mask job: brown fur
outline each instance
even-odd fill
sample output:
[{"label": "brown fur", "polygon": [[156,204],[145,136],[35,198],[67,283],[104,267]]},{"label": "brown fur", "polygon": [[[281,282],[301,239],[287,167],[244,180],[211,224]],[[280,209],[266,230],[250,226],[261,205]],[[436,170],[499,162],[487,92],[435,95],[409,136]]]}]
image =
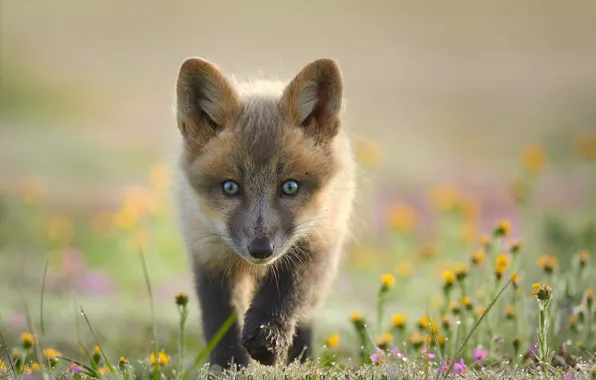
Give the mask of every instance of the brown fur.
[{"label": "brown fur", "polygon": [[[200,58],[189,58],[181,67],[177,87],[178,126],[183,137],[183,148],[180,162],[181,172],[178,179],[179,203],[183,235],[198,272],[207,273],[224,272],[223,276],[230,279],[236,306],[242,311],[246,310],[253,288],[266,275],[281,265],[291,266],[298,260],[305,260],[319,266],[305,271],[304,276],[312,272],[314,289],[304,290],[308,295],[295,300],[300,305],[287,328],[293,331],[296,323],[309,320],[325,295],[328,284],[334,276],[342,247],[348,232],[348,223],[354,195],[354,163],[350,143],[342,127],[343,83],[338,64],[331,60],[323,59],[309,63],[288,85],[278,82],[235,83],[225,77],[214,64]],[[255,237],[268,235],[274,243],[274,255],[265,263],[255,263],[245,248]],[[280,185],[287,180],[297,181],[301,187],[296,195],[290,196],[280,193]],[[222,192],[222,182],[233,179],[240,185],[240,194],[233,197]]]}]

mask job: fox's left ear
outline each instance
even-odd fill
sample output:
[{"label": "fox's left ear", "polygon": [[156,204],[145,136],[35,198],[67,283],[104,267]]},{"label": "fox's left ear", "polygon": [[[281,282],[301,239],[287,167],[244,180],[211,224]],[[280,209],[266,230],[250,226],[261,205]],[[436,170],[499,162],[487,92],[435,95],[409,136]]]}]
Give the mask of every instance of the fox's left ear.
[{"label": "fox's left ear", "polygon": [[330,138],[336,135],[340,127],[340,114],[342,107],[343,78],[338,64],[332,59],[318,59],[306,65],[288,85],[283,92],[280,104],[281,111],[288,121],[293,124],[304,128],[307,133],[318,138]]}]

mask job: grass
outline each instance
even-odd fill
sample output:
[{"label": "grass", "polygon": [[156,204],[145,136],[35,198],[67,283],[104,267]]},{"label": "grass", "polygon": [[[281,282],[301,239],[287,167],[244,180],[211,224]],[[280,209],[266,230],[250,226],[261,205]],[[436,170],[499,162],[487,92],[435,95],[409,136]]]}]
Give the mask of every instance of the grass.
[{"label": "grass", "polygon": [[[336,323],[330,314],[321,314],[321,322],[329,321],[317,341],[317,361],[275,368],[252,365],[247,369],[231,371],[238,378],[271,378],[275,376],[331,378],[432,378],[462,377],[473,378],[587,378],[596,376],[596,340],[595,267],[589,253],[596,248],[594,210],[577,215],[539,213],[534,194],[546,169],[546,151],[534,145],[523,154],[521,182],[511,189],[522,219],[516,229],[508,219],[495,220],[491,227],[482,231],[475,202],[454,185],[439,186],[430,193],[437,227],[432,232],[421,233],[418,209],[403,204],[390,208],[383,216],[387,221],[387,240],[361,238],[351,246],[345,265],[356,291],[350,296],[377,294],[367,303],[348,303],[342,307],[343,322]],[[22,303],[22,307],[15,306],[27,322],[15,328],[6,317],[8,308],[0,309],[1,373],[5,378],[35,377],[188,379],[214,376],[205,362],[210,351],[237,316],[226,321],[212,342],[203,342],[191,312],[198,310],[190,289],[172,292],[165,298],[161,286],[180,273],[185,264],[183,249],[174,224],[169,193],[170,176],[167,167],[159,164],[149,174],[149,184],[127,188],[117,209],[85,213],[59,214],[44,203],[44,186],[34,179],[23,183],[18,193],[0,192],[0,276],[19,285],[2,289],[8,304]],[[97,304],[112,300],[109,295],[97,302],[91,291],[101,295],[106,283],[94,276],[99,268],[110,275],[109,285],[132,298],[102,311]],[[76,319],[72,323],[61,317],[60,298],[76,299]],[[130,321],[107,318],[108,314],[132,300],[137,300],[125,315]],[[594,151],[584,148],[580,153],[585,170],[594,171]],[[423,312],[406,304],[416,299],[428,300]],[[35,318],[28,306],[39,295],[39,319]],[[36,252],[45,252],[42,268],[35,265]],[[140,307],[148,297],[150,310]],[[146,337],[134,339],[146,327]],[[514,235],[525,229],[523,239]],[[76,325],[76,342],[71,338]],[[375,256],[379,265],[369,263]],[[78,329],[81,321],[87,329]]]}]

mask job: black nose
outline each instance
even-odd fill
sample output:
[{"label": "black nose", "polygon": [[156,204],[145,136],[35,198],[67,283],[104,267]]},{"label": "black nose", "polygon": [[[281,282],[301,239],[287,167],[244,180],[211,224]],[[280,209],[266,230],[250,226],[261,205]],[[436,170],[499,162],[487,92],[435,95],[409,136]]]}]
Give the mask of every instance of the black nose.
[{"label": "black nose", "polygon": [[268,237],[259,237],[252,242],[248,247],[249,253],[252,257],[259,259],[264,259],[270,257],[273,253],[273,245],[271,241]]}]

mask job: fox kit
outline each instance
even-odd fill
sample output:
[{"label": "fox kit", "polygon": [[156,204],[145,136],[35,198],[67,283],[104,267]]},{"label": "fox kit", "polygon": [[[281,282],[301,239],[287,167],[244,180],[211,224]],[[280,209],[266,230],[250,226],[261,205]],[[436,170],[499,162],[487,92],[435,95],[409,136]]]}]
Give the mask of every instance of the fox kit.
[{"label": "fox kit", "polygon": [[209,341],[234,311],[239,316],[210,354],[209,363],[229,369],[231,363],[246,366],[250,357],[262,364],[269,365],[312,358],[313,320],[334,276],[347,234],[354,195],[355,167],[351,146],[342,126],[343,82],[339,67],[334,60],[320,59],[309,63],[288,83],[261,81],[238,82],[225,76],[215,64],[200,58],[189,58],[181,66],[177,82],[177,123],[183,140],[177,185],[182,234],[192,262],[205,339]]}]

